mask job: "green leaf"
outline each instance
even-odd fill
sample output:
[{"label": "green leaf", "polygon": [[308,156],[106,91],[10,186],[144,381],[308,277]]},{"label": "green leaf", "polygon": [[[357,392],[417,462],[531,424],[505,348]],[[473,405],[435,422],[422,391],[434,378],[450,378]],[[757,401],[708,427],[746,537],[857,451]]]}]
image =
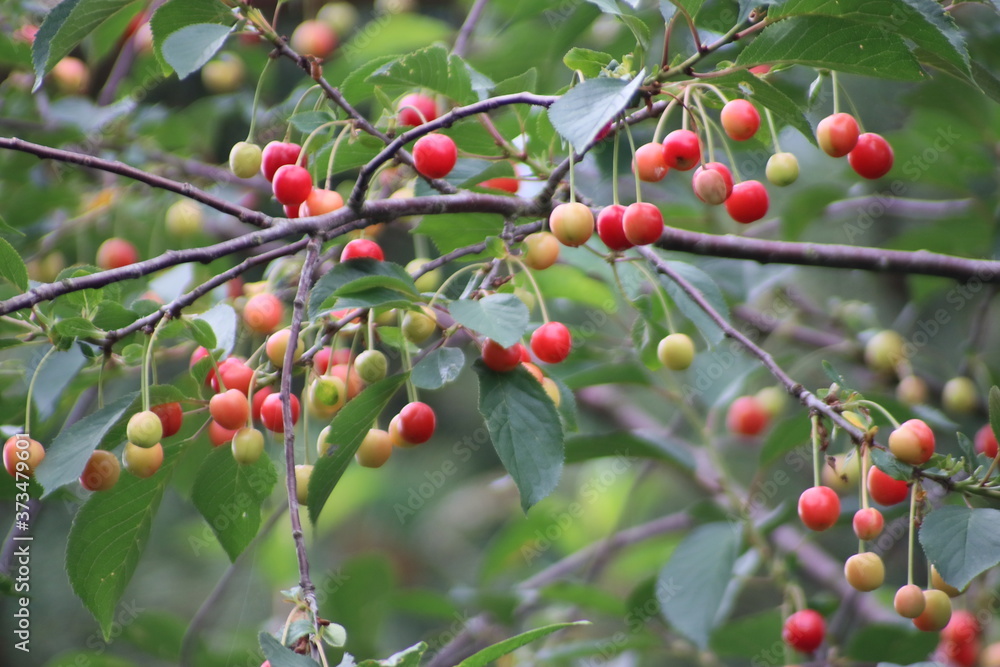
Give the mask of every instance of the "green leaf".
[{"label": "green leaf", "polygon": [[100,337],[104,332],[100,330],[88,319],[81,317],[71,317],[60,320],[54,325],[53,329],[56,334],[63,337],[76,339],[80,338]]},{"label": "green leaf", "polygon": [[990,425],[995,437],[1000,439],[1000,410],[1000,387],[994,385],[989,389],[988,402],[988,410]]},{"label": "green leaf", "polygon": [[231,11],[217,0],[169,0],[155,11],[150,20],[150,25],[154,42],[154,51],[158,60],[165,69],[165,73],[170,74],[163,52],[164,43],[171,34],[188,26],[199,24],[216,24],[230,26],[234,21]]},{"label": "green leaf", "polygon": [[494,446],[503,464],[519,489],[522,507],[525,511],[551,493],[559,482],[563,464],[563,432],[557,411],[540,384],[522,367],[506,373],[497,373],[489,369],[479,360],[472,366],[479,376],[479,410],[484,418]]},{"label": "green leaf", "polygon": [[165,460],[159,471],[149,478],[141,479],[123,472],[118,482],[112,489],[93,494],[78,512],[69,531],[66,555],[66,570],[73,589],[100,624],[106,641],[109,637],[114,622],[115,608],[136,569],[139,559],[147,544],[152,523],[172,473],[173,467],[180,455],[179,447],[165,447]]},{"label": "green leaf", "polygon": [[799,105],[779,89],[761,78],[745,70],[741,70],[713,79],[713,85],[719,86],[723,91],[744,97],[772,111],[776,121],[779,125],[783,123],[795,128],[811,142],[815,144],[815,136],[811,125]]},{"label": "green leaf", "polygon": [[674,628],[704,650],[708,645],[710,633],[713,628],[740,549],[741,529],[722,522],[703,525],[692,531],[677,547],[659,574],[656,592],[664,617]]},{"label": "green leaf", "polygon": [[106,434],[121,421],[138,397],[138,392],[132,392],[93,412],[61,431],[46,450],[46,458],[36,471],[36,479],[45,489],[45,498],[64,485],[76,481],[82,472],[92,452],[100,446]]},{"label": "green leaf", "polygon": [[479,99],[473,91],[469,72],[461,58],[449,54],[448,50],[440,45],[433,45],[396,59],[379,67],[367,80],[375,84],[399,86],[409,89],[416,88],[424,88],[440,93],[461,104],[468,104]]},{"label": "green leaf", "polygon": [[[670,297],[685,316],[697,326],[704,339],[712,346],[722,341],[724,334],[722,330],[678,285],[662,274],[658,274],[660,280]],[[699,291],[706,301],[725,319],[729,320],[729,308],[717,284],[707,273],[688,263],[676,261],[667,261],[668,266]]]},{"label": "green leaf", "polygon": [[214,332],[210,324],[206,320],[195,318],[186,321],[188,330],[193,340],[199,345],[209,350],[214,350],[217,345],[217,340]]},{"label": "green leaf", "polygon": [[258,637],[261,648],[271,667],[319,667],[319,663],[306,656],[298,654],[282,645],[279,641],[269,634],[265,632],[261,632]]},{"label": "green leaf", "polygon": [[138,314],[122,305],[118,301],[105,300],[100,303],[93,318],[94,325],[103,330],[108,331],[125,327],[134,322],[138,319]]},{"label": "green leaf", "polygon": [[781,422],[769,434],[761,449],[759,463],[761,467],[768,466],[780,459],[783,455],[799,446],[806,444],[809,440],[810,434],[810,427],[807,421],[789,419]]},{"label": "green leaf", "polygon": [[465,363],[465,355],[460,348],[442,347],[430,352],[413,367],[411,377],[414,386],[421,389],[435,390],[457,379]]},{"label": "green leaf", "polygon": [[585,78],[594,78],[598,76],[604,68],[608,67],[611,62],[614,58],[610,54],[579,47],[573,47],[563,58],[564,63],[570,70],[582,72]]},{"label": "green leaf", "polygon": [[429,646],[425,643],[421,642],[395,654],[384,660],[366,660],[358,663],[357,667],[419,667],[424,654]]},{"label": "green leaf", "polygon": [[441,254],[447,253],[481,241],[490,236],[498,236],[503,230],[503,217],[493,214],[445,214],[443,215],[424,216],[414,231],[427,236],[432,240]]},{"label": "green leaf", "polygon": [[395,60],[397,56],[387,55],[368,60],[352,72],[341,82],[340,89],[345,98],[355,105],[372,97],[376,87],[369,79],[374,72],[383,66]]},{"label": "green leaf", "polygon": [[33,46],[33,61],[36,77],[33,92],[39,89],[45,76],[54,64],[70,53],[79,43],[103,22],[121,9],[129,4],[134,0],[64,0],[49,12],[36,34]]},{"label": "green leaf", "polygon": [[823,360],[821,363],[824,373],[831,381],[843,389],[851,390],[851,386],[842,375],[830,362]]},{"label": "green leaf", "polygon": [[491,294],[479,300],[462,300],[453,302],[448,311],[458,324],[490,338],[504,347],[510,347],[519,341],[527,330],[530,316],[526,304],[513,294]]},{"label": "green leaf", "polygon": [[269,456],[263,454],[254,464],[242,465],[235,460],[229,447],[220,447],[215,449],[201,462],[192,490],[191,498],[194,505],[207,521],[232,561],[243,551],[257,534],[261,518],[260,514],[261,504],[269,495],[277,481],[277,472]]},{"label": "green leaf", "polygon": [[41,419],[47,419],[54,413],[63,397],[65,392],[77,374],[89,361],[78,346],[74,346],[69,349],[53,353],[40,368],[36,365],[41,362],[42,354],[38,354],[27,369],[26,376],[30,377],[37,373],[35,383],[35,390],[33,396],[33,401]]},{"label": "green leaf", "polygon": [[870,663],[888,660],[896,660],[903,664],[909,664],[918,662],[932,653],[939,640],[936,633],[922,632],[897,625],[881,624],[867,624],[857,630],[847,648],[845,655],[859,662]]},{"label": "green leaf", "polygon": [[783,625],[780,610],[774,609],[742,617],[716,629],[712,634],[710,645],[713,652],[719,656],[730,657],[753,658],[771,650],[775,643],[775,638],[780,637]]},{"label": "green leaf", "polygon": [[548,116],[557,132],[577,151],[581,151],[596,138],[599,132],[628,106],[634,94],[642,84],[645,72],[643,69],[632,81],[612,78],[595,78],[586,80],[569,91],[552,104],[548,110]]},{"label": "green leaf", "polygon": [[316,463],[310,478],[308,490],[308,507],[310,519],[315,524],[321,511],[335,487],[350,464],[358,448],[375,420],[384,409],[392,397],[406,381],[408,375],[404,373],[385,378],[367,387],[339,411],[330,424],[328,440],[332,445],[329,454],[320,458]]},{"label": "green leaf", "polygon": [[536,68],[532,67],[521,74],[504,80],[495,85],[492,92],[493,96],[499,96],[524,92],[536,92],[538,74]]},{"label": "green leaf", "polygon": [[960,590],[965,588],[972,579],[1000,562],[1000,510],[983,508],[970,508],[962,506],[945,506],[932,511],[925,519],[919,530],[919,540],[928,559],[934,564],[944,580]]},{"label": "green leaf", "polygon": [[[308,135],[323,125],[332,121],[336,120],[334,114],[328,111],[312,110],[298,113],[297,113],[288,120],[298,131]],[[310,147],[316,145],[312,143]]]},{"label": "green leaf", "polygon": [[925,76],[917,61],[901,37],[875,26],[845,19],[814,16],[801,16],[780,21],[764,29],[738,56],[736,65],[747,68],[763,64],[797,64],[867,76],[908,81],[924,80]]},{"label": "green leaf", "polygon": [[556,632],[569,627],[590,625],[590,621],[575,621],[577,622],[558,623],[545,626],[528,631],[499,642],[480,651],[459,663],[457,667],[485,667],[502,657],[511,653],[521,647]]},{"label": "green leaf", "polygon": [[176,72],[179,78],[183,79],[198,70],[213,57],[218,50],[223,46],[231,31],[230,27],[213,23],[204,23],[187,26],[171,33],[163,42],[162,52],[164,59]]},{"label": "green leaf", "polygon": [[874,465],[894,479],[905,481],[910,481],[913,476],[913,471],[912,467],[901,462],[887,450],[874,447],[871,450],[871,458]]},{"label": "green leaf", "polygon": [[207,311],[198,315],[194,318],[208,323],[214,333],[216,344],[212,349],[222,350],[226,355],[234,349],[237,340],[238,322],[238,317],[233,307],[225,303],[218,303]]},{"label": "green leaf", "polygon": [[10,243],[0,237],[0,277],[4,278],[9,281],[23,292],[28,289],[28,277],[25,263],[17,252]]},{"label": "green leaf", "polygon": [[362,258],[339,263],[316,283],[310,292],[308,315],[313,320],[324,311],[335,307],[371,307],[399,303],[407,305],[420,297],[410,275],[403,268],[394,263]]}]

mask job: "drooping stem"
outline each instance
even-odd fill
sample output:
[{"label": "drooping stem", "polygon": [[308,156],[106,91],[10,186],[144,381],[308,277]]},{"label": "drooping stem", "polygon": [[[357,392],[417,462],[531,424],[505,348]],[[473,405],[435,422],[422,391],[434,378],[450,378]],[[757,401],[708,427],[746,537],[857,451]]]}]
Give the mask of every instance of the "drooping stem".
[{"label": "drooping stem", "polygon": [[35,368],[27,390],[24,426],[24,433],[30,436],[30,423],[32,400],[33,391],[39,374],[41,369],[44,364],[56,350],[56,346],[52,346],[41,358]]},{"label": "drooping stem", "polygon": [[[908,537],[908,556],[907,579],[907,584],[913,584],[915,542],[916,526],[915,528],[916,510],[916,499],[918,495],[919,485],[919,481],[914,481],[910,490],[910,503],[908,525],[909,536]],[[861,484],[864,485],[864,479]],[[930,578],[930,570],[928,575]],[[928,588],[932,587],[929,584]]]},{"label": "drooping stem", "polygon": [[814,413],[811,417],[811,437],[813,464],[813,468],[814,486],[821,486],[821,465],[820,442],[820,416]]},{"label": "drooping stem", "polygon": [[253,100],[251,114],[251,120],[246,141],[252,143],[256,126],[258,105],[265,77],[273,59],[268,58],[262,70],[257,83]]},{"label": "drooping stem", "polygon": [[627,122],[623,122],[629,144],[632,157],[633,170],[635,173],[634,183],[635,181],[636,203],[641,202],[641,182],[638,176],[638,166],[636,160],[636,148],[629,124]]}]

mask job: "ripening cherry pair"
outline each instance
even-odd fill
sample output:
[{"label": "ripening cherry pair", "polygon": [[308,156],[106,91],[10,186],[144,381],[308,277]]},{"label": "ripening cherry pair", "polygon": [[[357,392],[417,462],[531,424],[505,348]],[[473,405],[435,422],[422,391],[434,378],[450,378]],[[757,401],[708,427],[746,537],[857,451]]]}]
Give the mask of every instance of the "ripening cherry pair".
[{"label": "ripening cherry pair", "polygon": [[855,172],[867,179],[879,179],[892,169],[894,156],[891,146],[882,136],[875,133],[861,133],[856,119],[849,114],[840,112],[830,115],[819,122],[816,129],[816,138],[822,150],[832,157],[847,157],[850,165]]}]

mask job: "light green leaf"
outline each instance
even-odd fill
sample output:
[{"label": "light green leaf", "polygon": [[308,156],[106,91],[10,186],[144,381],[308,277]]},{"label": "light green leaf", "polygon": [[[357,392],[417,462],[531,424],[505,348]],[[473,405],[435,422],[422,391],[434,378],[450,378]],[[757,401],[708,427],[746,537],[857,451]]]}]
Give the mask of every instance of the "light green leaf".
[{"label": "light green leaf", "polygon": [[204,319],[194,318],[186,321],[188,332],[196,343],[208,350],[214,350],[217,345],[217,340],[214,332],[210,324]]},{"label": "light green leaf", "polygon": [[563,432],[557,411],[540,384],[522,367],[506,373],[497,373],[489,369],[479,360],[472,366],[479,376],[479,409],[484,418],[494,446],[504,466],[519,489],[522,507],[525,511],[551,493],[559,482],[563,464]]},{"label": "light green leaf", "polygon": [[[312,110],[298,113],[297,113],[288,120],[298,131],[308,135],[323,125],[335,120],[334,114],[328,111]],[[311,143],[310,148],[316,145]],[[330,131],[334,130],[331,126]]]},{"label": "light green leaf", "polygon": [[419,298],[419,294],[410,275],[400,266],[394,263],[362,258],[338,264],[315,284],[310,293],[308,315],[310,320],[314,319],[323,311],[336,307],[368,307],[400,302],[403,306]]},{"label": "light green leaf", "polygon": [[903,463],[889,452],[886,450],[878,448],[871,448],[871,455],[872,463],[883,472],[895,479],[903,481],[910,481],[913,476],[913,467]]},{"label": "light green leaf", "polygon": [[54,64],[70,53],[82,40],[107,19],[134,0],[64,0],[47,14],[35,37],[33,45],[33,61],[36,78],[33,91],[39,90],[45,76]]},{"label": "light green leaf", "polygon": [[453,302],[449,309],[451,316],[461,325],[492,339],[504,347],[509,347],[518,342],[528,329],[529,313],[526,304],[513,294],[491,294],[479,300],[462,300]]},{"label": "light green leaf", "polygon": [[524,73],[504,80],[496,84],[492,92],[494,96],[498,96],[523,92],[535,92],[537,84],[538,74],[536,68],[532,67]]},{"label": "light green leaf", "polygon": [[590,621],[575,621],[577,622],[558,623],[545,626],[522,633],[497,643],[480,651],[459,663],[457,667],[485,667],[493,663],[502,657],[511,653],[521,647],[565,628],[577,626],[590,625]]},{"label": "light green leaf", "polygon": [[224,44],[231,31],[229,27],[212,23],[204,23],[187,26],[171,33],[164,41],[162,50],[164,59],[176,72],[180,79],[184,79],[207,63]]},{"label": "light green leaf", "polygon": [[279,641],[269,634],[262,631],[259,635],[259,643],[265,656],[270,663],[270,667],[319,667],[319,663],[306,656],[301,655],[282,645]]},{"label": "light green leaf", "polygon": [[234,18],[230,10],[218,0],[169,0],[156,10],[150,20],[150,26],[153,37],[155,55],[168,75],[171,71],[163,55],[164,42],[171,34],[188,26],[199,24],[216,24],[230,26],[234,23]]},{"label": "light green leaf", "polygon": [[605,67],[607,67],[614,58],[609,54],[579,47],[573,47],[563,58],[563,62],[570,70],[582,72],[586,78],[593,78],[598,76]]},{"label": "light green leaf", "polygon": [[0,237],[0,277],[7,279],[9,281],[23,292],[28,289],[28,277],[25,263],[17,252],[10,243]]},{"label": "light green leaf", "polygon": [[479,99],[473,91],[469,72],[462,60],[454,55],[450,55],[445,46],[433,45],[396,59],[378,68],[368,79],[372,84],[401,86],[409,89],[416,88],[424,88],[440,93],[461,104],[468,104]]},{"label": "light green leaf", "polygon": [[964,589],[973,578],[1000,563],[1000,510],[984,508],[970,508],[963,506],[944,506],[933,511],[925,518],[918,535],[925,554],[947,583],[959,589]]},{"label": "light green leaf", "polygon": [[918,662],[932,653],[939,640],[936,633],[922,632],[911,627],[879,623],[881,624],[867,624],[856,631],[846,650],[845,656],[861,663],[875,663],[891,659],[910,665]]},{"label": "light green leaf", "polygon": [[94,325],[101,329],[108,331],[125,327],[134,322],[138,317],[137,313],[123,306],[117,301],[104,300],[100,303],[93,319]]},{"label": "light green leaf", "polygon": [[644,69],[632,81],[610,78],[600,78],[588,79],[567,92],[548,109],[548,116],[557,132],[579,152],[595,139],[599,132],[628,106],[634,94],[641,85],[645,73]]},{"label": "light green leaf", "polygon": [[220,349],[226,354],[231,352],[235,346],[237,337],[238,317],[234,309],[229,304],[219,303],[208,310],[196,316],[197,319],[208,323],[214,333],[216,344],[212,349]]},{"label": "light green leaf", "polygon": [[54,325],[53,329],[56,334],[62,337],[75,339],[80,338],[98,337],[105,333],[100,330],[88,319],[81,317],[71,317],[60,320]]},{"label": "light green leaf", "polygon": [[472,214],[451,214],[424,216],[414,232],[429,236],[441,254],[443,254],[481,241],[489,236],[497,236],[503,231],[503,219],[500,215],[470,213]]},{"label": "light green leaf", "polygon": [[191,494],[192,502],[208,523],[232,562],[245,549],[257,534],[261,517],[260,513],[261,505],[271,492],[277,480],[277,472],[269,456],[264,454],[254,464],[242,465],[235,460],[229,447],[215,448],[200,464]]},{"label": "light green leaf", "polygon": [[465,355],[460,348],[442,347],[430,352],[413,367],[411,378],[414,386],[423,389],[435,390],[457,379],[465,363]]},{"label": "light green leaf", "polygon": [[[532,274],[546,300],[557,299],[566,299],[610,313],[617,311],[617,302],[615,293],[607,283],[589,276],[582,269],[566,264],[556,264],[543,271],[537,271]],[[531,281],[523,274],[518,274],[515,280],[517,285],[530,289]]]}]

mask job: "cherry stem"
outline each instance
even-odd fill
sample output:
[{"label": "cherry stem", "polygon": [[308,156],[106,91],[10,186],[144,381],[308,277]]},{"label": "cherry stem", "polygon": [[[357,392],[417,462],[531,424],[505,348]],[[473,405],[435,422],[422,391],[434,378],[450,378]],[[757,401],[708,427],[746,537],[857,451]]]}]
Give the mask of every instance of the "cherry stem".
[{"label": "cherry stem", "polygon": [[870,450],[867,444],[864,443],[859,446],[860,452],[860,460],[859,465],[861,474],[859,480],[859,484],[861,492],[862,509],[868,509],[870,505],[866,480],[870,465]]},{"label": "cherry stem", "polygon": [[43,365],[57,349],[55,346],[51,346],[41,358],[35,368],[30,382],[28,388],[26,399],[26,404],[24,425],[24,433],[30,437],[30,423],[32,400],[33,391],[40,371]]},{"label": "cherry stem", "polygon": [[329,190],[331,186],[331,182],[333,171],[334,159],[341,142],[350,132],[350,128],[345,125],[332,146],[328,162],[325,183],[325,189]]},{"label": "cherry stem", "polygon": [[543,323],[546,324],[550,321],[549,316],[542,292],[529,267],[526,266],[523,261],[516,257],[511,258],[521,267],[522,273],[526,275],[536,295],[538,303],[543,319]]},{"label": "cherry stem", "polygon": [[404,365],[404,370],[407,374],[406,385],[406,391],[409,403],[416,402],[418,399],[417,391],[412,381],[412,366],[411,357],[409,349],[409,342],[404,339],[402,347],[402,353]]},{"label": "cherry stem", "polygon": [[250,124],[246,141],[252,144],[253,140],[257,118],[257,110],[265,76],[273,60],[269,57],[262,70],[256,86],[255,92],[252,105]]},{"label": "cherry stem", "polygon": [[[315,128],[306,138],[299,153],[295,164],[300,167],[307,154],[307,150],[309,145],[315,136],[323,130],[332,126],[345,124],[349,121],[328,121]],[[332,155],[330,163],[332,166]]]},{"label": "cherry stem", "polygon": [[426,117],[419,108],[411,105],[403,105],[397,109],[397,112],[406,109],[412,110],[417,114],[420,119],[422,125],[428,122]]},{"label": "cherry stem", "polygon": [[569,174],[570,196],[570,203],[576,203],[575,173],[574,163],[575,164],[574,150],[571,142],[569,148]]},{"label": "cherry stem", "polygon": [[613,142],[613,163],[612,161],[613,171],[612,185],[613,203],[615,205],[620,205],[619,194],[619,155],[620,133],[615,132]]},{"label": "cherry stem", "polygon": [[819,432],[820,416],[814,413],[811,417],[811,436],[813,455],[813,466],[814,486],[821,486],[820,443],[820,436]]},{"label": "cherry stem", "polygon": [[635,266],[649,281],[654,292],[658,298],[664,311],[668,331],[673,334],[675,330],[669,308],[660,283],[650,271],[640,263],[636,263]]},{"label": "cherry stem", "polygon": [[[162,318],[155,326],[147,342],[143,364],[141,370],[141,386],[143,406],[144,411],[150,410],[150,370],[152,366],[152,351],[154,347],[156,337],[159,331],[161,325],[165,322],[167,318]],[[221,386],[221,377],[220,379],[220,388]]]},{"label": "cherry stem", "polygon": [[689,125],[691,113],[689,105],[689,101],[691,93],[691,87],[689,86],[684,88],[684,92],[682,118],[682,129],[687,130],[689,129]]},{"label": "cherry stem", "polygon": [[743,180],[738,168],[737,163],[728,142],[725,139],[724,133],[712,118],[706,116],[704,119],[706,124],[705,131],[707,137],[713,131],[717,132],[722,140],[722,146],[731,166],[731,170],[737,183]]},{"label": "cherry stem", "polygon": [[774,123],[772,114],[769,108],[764,107],[765,116],[771,133],[775,154],[782,152],[780,145],[776,128]]},{"label": "cherry stem", "polygon": [[642,201],[641,196],[641,183],[637,173],[636,152],[636,148],[632,134],[628,123],[623,121],[632,156],[635,186],[636,196],[636,202],[639,203]]},{"label": "cherry stem", "polygon": [[461,268],[456,271],[443,281],[441,285],[434,294],[428,303],[428,307],[432,307],[437,299],[443,295],[445,290],[452,283],[461,275],[471,270],[479,270],[485,267],[487,263],[474,263]]},{"label": "cherry stem", "polygon": [[837,73],[834,69],[831,73],[831,76],[833,92],[833,114],[839,113],[840,107],[840,91],[838,83],[838,77]]},{"label": "cherry stem", "polygon": [[[908,550],[908,557],[907,580],[908,584],[913,584],[914,560],[914,556],[915,546],[914,542],[915,536],[916,498],[918,494],[919,482],[917,479],[912,485],[910,491],[910,502],[908,528],[909,529]],[[928,568],[929,588],[931,588],[930,581],[930,568]]]},{"label": "cherry stem", "polygon": [[653,142],[659,143],[666,120],[673,108],[677,106],[679,102],[678,98],[674,96],[664,109],[658,121],[654,131]]},{"label": "cherry stem", "polygon": [[[708,128],[708,115],[704,107],[701,95],[695,95],[695,102],[699,110],[702,120],[703,125],[706,129],[705,134],[708,147],[708,154],[710,163],[714,161],[715,147],[712,133]],[[703,164],[706,162],[702,156],[701,163]]]},{"label": "cherry stem", "polygon": [[853,402],[857,405],[862,405],[874,408],[881,412],[890,422],[893,426],[896,429],[900,428],[900,423],[881,405],[873,401],[865,399],[860,399]]},{"label": "cherry stem", "polygon": [[367,319],[366,336],[366,350],[374,350],[375,323],[375,319],[373,311],[369,309],[366,321]]},{"label": "cherry stem", "polygon": [[[314,90],[320,90],[322,93],[322,89],[319,83],[310,87],[300,95],[289,117],[294,117],[297,113],[301,105],[307,96]],[[292,126],[290,122],[286,129],[284,140],[286,142],[290,141]]]}]

